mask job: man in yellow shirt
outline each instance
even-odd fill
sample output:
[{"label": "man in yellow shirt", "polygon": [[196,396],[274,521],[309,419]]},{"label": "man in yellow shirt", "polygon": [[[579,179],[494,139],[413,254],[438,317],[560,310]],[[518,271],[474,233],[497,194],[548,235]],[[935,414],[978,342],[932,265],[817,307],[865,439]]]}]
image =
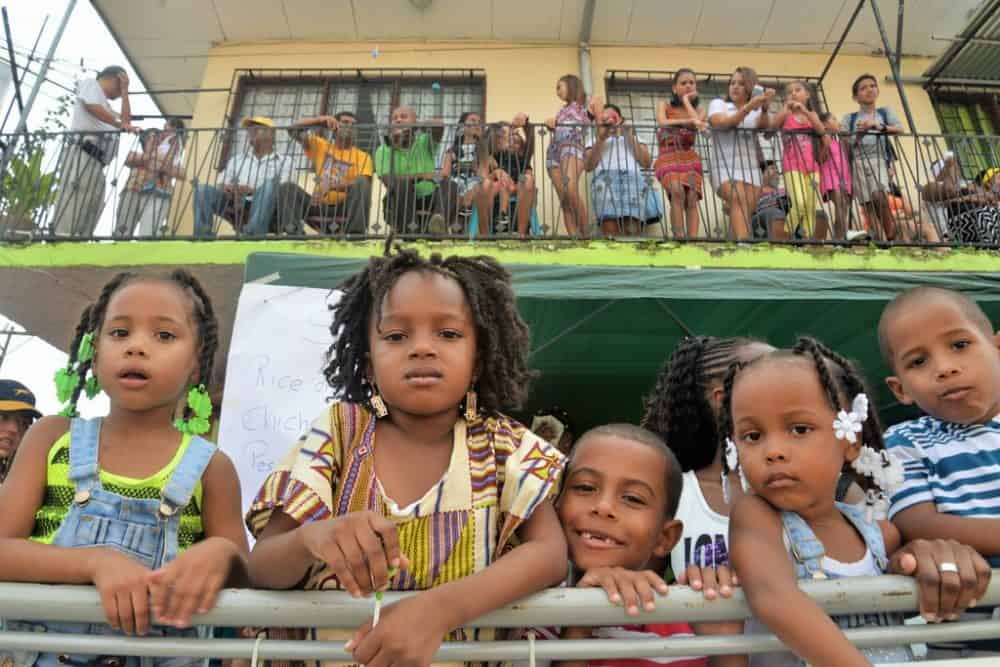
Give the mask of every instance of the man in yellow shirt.
[{"label": "man in yellow shirt", "polygon": [[[373,162],[369,154],[355,146],[357,120],[352,112],[343,111],[334,116],[320,116],[304,118],[294,123],[289,131],[294,139],[302,145],[305,154],[313,164],[316,172],[316,186],[311,196],[299,187],[280,208],[282,214],[282,228],[287,230],[298,226],[303,218],[321,218],[324,230],[332,233],[365,234],[368,228]],[[313,133],[304,130],[310,127],[325,127],[335,133],[335,139],[332,143]]]}]

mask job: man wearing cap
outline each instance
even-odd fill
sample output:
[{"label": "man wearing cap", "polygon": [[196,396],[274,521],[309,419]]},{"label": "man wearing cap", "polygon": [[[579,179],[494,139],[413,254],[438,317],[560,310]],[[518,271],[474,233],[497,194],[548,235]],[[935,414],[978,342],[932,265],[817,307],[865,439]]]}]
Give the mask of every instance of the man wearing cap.
[{"label": "man wearing cap", "polygon": [[216,186],[204,184],[198,186],[195,192],[194,203],[195,211],[194,232],[197,237],[214,237],[213,217],[231,211],[231,220],[239,233],[252,236],[264,235],[269,231],[277,232],[275,223],[279,191],[282,181],[289,181],[291,161],[274,150],[275,124],[269,117],[257,116],[244,119],[241,124],[246,130],[247,141],[242,150],[237,149],[238,143],[233,143],[234,150]]},{"label": "man wearing cap", "polygon": [[25,433],[34,420],[43,416],[35,407],[35,395],[22,384],[14,380],[0,379],[0,484],[4,480],[18,446]]},{"label": "man wearing cap", "polygon": [[[122,66],[113,65],[105,68],[94,78],[83,79],[79,82],[74,101],[69,134],[64,135],[64,144],[61,159],[62,167],[58,182],[58,197],[50,223],[50,231],[55,235],[89,236],[93,234],[103,207],[107,165],[115,158],[118,148],[118,133],[138,131],[131,123],[129,92],[129,77]],[[109,101],[121,98],[121,114],[114,112]]]}]

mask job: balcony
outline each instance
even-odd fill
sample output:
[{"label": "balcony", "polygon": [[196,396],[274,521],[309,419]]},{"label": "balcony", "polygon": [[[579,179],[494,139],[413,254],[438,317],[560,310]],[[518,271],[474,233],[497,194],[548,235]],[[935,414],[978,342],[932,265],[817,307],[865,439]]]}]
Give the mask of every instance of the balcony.
[{"label": "balcony", "polygon": [[[480,154],[497,154],[503,163],[468,165],[444,158],[458,128],[355,125],[350,142],[360,152],[356,167],[324,151],[337,144],[332,130],[313,128],[194,129],[172,136],[152,130],[140,135],[58,133],[0,137],[5,151],[0,208],[0,238],[10,242],[122,240],[247,239],[359,240],[385,237],[391,231],[402,239],[448,239],[464,241],[590,239],[638,240],[647,242],[758,243],[839,246],[850,244],[999,247],[1000,239],[1000,185],[988,169],[999,164],[996,136],[897,135],[877,137],[874,150],[853,150],[861,136],[839,136],[846,157],[820,181],[782,172],[782,165],[793,165],[803,150],[825,156],[822,140],[812,136],[740,130],[731,150],[723,150],[717,130],[687,136],[690,160],[700,161],[702,175],[691,169],[679,172],[671,156],[660,156],[656,127],[635,125],[629,134],[636,139],[607,139],[596,166],[572,159],[582,153],[571,148],[552,150],[553,132],[543,125],[522,127],[495,125],[481,129]],[[720,182],[742,180],[762,185],[724,202],[714,187]],[[415,154],[407,142],[424,134],[432,138],[419,174],[405,164]],[[593,142],[595,127],[579,127],[576,141]],[[353,179],[355,170],[372,171],[370,188]],[[581,173],[575,184],[561,170],[579,165]],[[322,179],[315,165],[332,159]],[[645,145],[649,154],[634,153],[633,145]],[[255,142],[263,159],[251,158]],[[702,193],[684,200],[686,190]],[[553,159],[563,162],[553,175]]]}]

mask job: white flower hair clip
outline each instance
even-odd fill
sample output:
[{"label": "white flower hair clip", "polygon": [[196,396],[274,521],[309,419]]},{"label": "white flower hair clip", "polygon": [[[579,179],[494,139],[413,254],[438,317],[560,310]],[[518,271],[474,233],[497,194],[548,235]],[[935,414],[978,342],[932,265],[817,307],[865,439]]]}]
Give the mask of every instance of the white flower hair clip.
[{"label": "white flower hair clip", "polygon": [[731,438],[727,438],[724,454],[726,466],[721,475],[721,479],[723,495],[723,499],[726,504],[730,504],[730,492],[729,481],[727,472],[737,471],[738,473],[742,490],[747,493],[750,487],[748,482],[739,463],[738,451],[734,442]]},{"label": "white flower hair clip", "polygon": [[835,430],[835,436],[839,439],[853,443],[857,442],[858,434],[862,432],[864,423],[868,416],[869,404],[867,395],[862,392],[853,397],[851,412],[840,410],[832,423]]},{"label": "white flower hair clip", "polygon": [[739,466],[738,453],[735,443],[731,438],[727,438],[726,441],[725,456],[726,466],[729,471],[735,471]]}]

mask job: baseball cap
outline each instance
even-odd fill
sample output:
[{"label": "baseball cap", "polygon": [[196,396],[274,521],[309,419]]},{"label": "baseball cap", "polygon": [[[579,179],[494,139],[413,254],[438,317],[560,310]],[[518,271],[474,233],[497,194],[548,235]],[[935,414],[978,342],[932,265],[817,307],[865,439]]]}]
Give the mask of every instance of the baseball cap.
[{"label": "baseball cap", "polygon": [[244,128],[250,125],[259,125],[271,128],[275,128],[275,123],[271,118],[263,116],[252,116],[254,117],[249,117],[242,120],[241,125]]},{"label": "baseball cap", "polygon": [[4,379],[0,379],[0,412],[11,412],[24,411],[29,412],[37,419],[43,416],[35,407],[36,401],[34,394],[24,385],[14,380]]}]

